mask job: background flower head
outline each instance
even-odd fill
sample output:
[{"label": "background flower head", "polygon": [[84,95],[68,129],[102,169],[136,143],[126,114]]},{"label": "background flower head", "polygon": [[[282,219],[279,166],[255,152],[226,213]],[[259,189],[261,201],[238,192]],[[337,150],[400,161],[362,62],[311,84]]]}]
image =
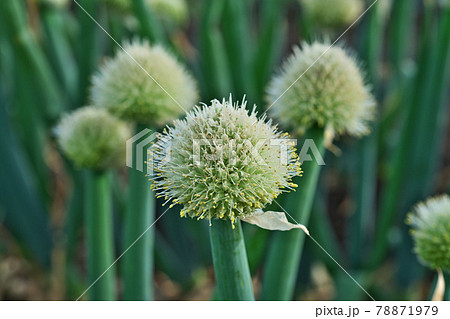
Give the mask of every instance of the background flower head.
[{"label": "background flower head", "polygon": [[360,0],[300,0],[303,10],[305,10],[305,14],[316,24],[321,27],[329,28],[347,26],[354,22],[359,16],[361,14],[364,7],[364,1]]},{"label": "background flower head", "polygon": [[131,137],[129,127],[122,121],[109,114],[107,111],[92,107],[83,107],[67,115],[65,115],[55,129],[58,143],[65,155],[79,167],[100,170],[116,166],[125,163],[125,150],[126,140]]},{"label": "background flower head", "polygon": [[[210,106],[197,107],[183,120],[179,120],[161,136],[156,146],[157,173],[155,177],[154,187],[159,196],[183,205],[182,216],[188,215],[192,217],[229,219],[232,223],[238,218],[250,215],[257,209],[267,205],[283,191],[297,186],[290,181],[293,176],[300,174],[300,168],[294,148],[287,139],[287,134],[283,134],[265,118],[257,118],[255,110],[249,113],[245,108],[246,102],[233,104],[231,99],[221,101],[213,100]],[[280,144],[285,145],[285,160],[283,160],[283,148]],[[171,156],[166,156],[169,150]]]},{"label": "background flower head", "polygon": [[344,49],[317,42],[310,45],[305,43],[302,48],[295,47],[292,55],[284,62],[281,72],[270,83],[268,89],[268,100],[270,104],[269,113],[285,127],[301,134],[310,127],[315,126],[323,127],[339,134],[346,133],[357,136],[369,133],[368,122],[373,119],[375,102],[368,88],[364,83],[362,74],[354,58],[349,55]]},{"label": "background flower head", "polygon": [[[185,0],[146,0],[147,5],[155,12],[158,17],[160,17],[169,22],[174,22],[180,24],[184,23],[188,17],[188,8]],[[131,11],[132,0],[102,0],[105,4],[114,9],[121,12],[126,12]]]},{"label": "background flower head", "polygon": [[91,91],[92,102],[96,106],[105,108],[118,117],[136,122],[148,124],[156,127],[161,126],[174,119],[193,107],[197,101],[198,95],[195,81],[182,65],[171,55],[160,46],[151,46],[147,43],[135,42],[123,46],[125,51],[120,51],[114,58],[107,61],[93,80]]},{"label": "background flower head", "polygon": [[407,223],[413,227],[411,232],[414,240],[414,247],[415,251],[421,260],[430,267],[434,269],[440,268],[444,270],[450,271],[450,198],[447,194],[429,199],[423,203],[419,203],[408,216]]}]

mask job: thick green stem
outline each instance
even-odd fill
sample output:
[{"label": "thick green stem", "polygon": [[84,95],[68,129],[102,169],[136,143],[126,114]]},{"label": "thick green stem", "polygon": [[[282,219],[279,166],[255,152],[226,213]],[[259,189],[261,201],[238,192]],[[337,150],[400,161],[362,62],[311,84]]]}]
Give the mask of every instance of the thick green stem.
[{"label": "thick green stem", "polygon": [[81,171],[76,171],[70,168],[70,172],[72,177],[73,192],[67,206],[66,211],[65,227],[66,245],[67,260],[70,261],[74,260],[76,256],[75,253],[81,232],[80,233],[84,219],[84,215],[79,213],[84,211],[85,206],[83,208],[84,198],[83,184],[84,182],[83,175]]},{"label": "thick green stem", "polygon": [[[139,239],[129,250],[123,257],[123,273],[124,287],[123,298],[126,300],[149,300],[153,299],[153,285],[154,256],[153,252],[154,238],[154,230],[150,227],[154,221],[154,195],[150,188],[150,183],[144,172],[139,171],[134,167],[129,169],[129,186],[125,219],[124,240],[124,249],[128,249],[139,237]],[[137,159],[146,162],[146,152],[143,152],[143,159]],[[138,125],[137,132],[140,132],[144,127]],[[137,157],[133,155],[134,160]]]},{"label": "thick green stem", "polygon": [[236,300],[240,301],[247,300],[254,300],[254,296],[249,268],[245,248],[244,240],[239,219],[235,224],[235,230],[229,221],[215,220],[210,228],[210,237],[213,260],[215,273],[218,296],[220,300]]},{"label": "thick green stem", "polygon": [[[276,232],[269,248],[267,263],[263,276],[263,284],[260,298],[263,300],[291,300],[293,296],[298,269],[300,263],[305,235],[303,231],[299,230],[292,230],[287,232]],[[296,222],[306,225],[308,224],[313,201],[315,194],[321,167],[315,160],[303,162],[302,168],[304,172],[303,177],[299,178],[298,183],[300,186],[296,193],[291,193],[287,200],[286,210]],[[310,132],[309,137],[313,139],[320,153],[323,154],[325,149],[324,142],[324,131],[319,129],[315,129]]]},{"label": "thick green stem", "polygon": [[115,300],[115,272],[113,268],[106,271],[114,262],[113,256],[114,252],[113,237],[113,230],[110,181],[110,176],[104,172],[99,172],[87,171],[85,175],[85,213],[87,241],[87,254],[88,276],[89,284],[94,283],[104,272],[104,274],[88,291],[91,300]]}]

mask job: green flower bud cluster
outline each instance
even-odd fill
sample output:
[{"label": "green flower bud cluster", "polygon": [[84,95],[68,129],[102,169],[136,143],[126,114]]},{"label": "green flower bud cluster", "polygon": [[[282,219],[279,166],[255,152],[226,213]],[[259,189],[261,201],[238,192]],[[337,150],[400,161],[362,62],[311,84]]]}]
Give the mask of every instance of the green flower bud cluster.
[{"label": "green flower bud cluster", "polygon": [[197,101],[198,95],[195,81],[180,63],[160,46],[154,46],[150,47],[148,43],[135,42],[124,46],[124,51],[119,52],[116,57],[106,62],[98,74],[94,77],[91,92],[92,103],[96,106],[105,108],[110,112],[120,118],[157,127],[164,125],[168,122],[177,118],[186,111],[192,108]]},{"label": "green flower bud cluster", "polygon": [[55,130],[59,145],[65,155],[79,167],[97,170],[104,170],[108,168],[119,166],[125,162],[126,140],[131,137],[130,129],[125,123],[114,117],[104,110],[93,107],[83,107],[63,117]]},{"label": "green flower bud cluster", "polygon": [[423,203],[419,203],[408,216],[407,223],[413,227],[411,231],[414,242],[414,249],[421,261],[433,269],[439,269],[450,271],[450,198],[447,194],[429,199]]},{"label": "green flower bud cluster", "polygon": [[278,120],[280,124],[298,134],[302,134],[309,128],[314,126],[323,127],[333,133],[341,134],[345,133],[355,136],[361,136],[369,133],[368,122],[374,118],[375,102],[368,87],[364,83],[362,74],[354,58],[349,55],[342,48],[317,42],[312,44],[303,44],[302,50],[298,47],[294,48],[294,52],[283,65],[280,73],[270,83],[268,89],[269,114]]}]

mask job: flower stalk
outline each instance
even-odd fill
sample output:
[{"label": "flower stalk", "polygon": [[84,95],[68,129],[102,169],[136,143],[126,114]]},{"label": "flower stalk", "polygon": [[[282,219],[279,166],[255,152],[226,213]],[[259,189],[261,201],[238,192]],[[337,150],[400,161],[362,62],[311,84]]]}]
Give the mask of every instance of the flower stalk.
[{"label": "flower stalk", "polygon": [[234,223],[234,230],[230,221],[218,220],[214,220],[210,230],[210,238],[216,281],[217,293],[220,300],[250,301],[254,300],[252,284],[247,258],[241,225],[239,220]]},{"label": "flower stalk", "polygon": [[[297,230],[286,232],[279,232],[275,233],[269,248],[266,267],[263,276],[263,284],[260,298],[263,300],[291,300],[293,296],[298,269],[301,258],[305,236],[304,232]],[[304,172],[302,179],[302,188],[295,193],[291,193],[288,197],[286,205],[286,210],[291,216],[295,223],[301,222],[307,226],[310,217],[312,205],[316,190],[321,166],[314,161],[302,162],[302,169]],[[321,155],[325,153],[325,135],[323,130],[315,128],[310,130],[308,138],[313,139]]]},{"label": "flower stalk", "polygon": [[83,107],[63,117],[55,129],[59,145],[64,154],[78,167],[88,169],[83,179],[85,193],[84,200],[87,253],[88,282],[90,287],[84,292],[88,292],[91,300],[113,300],[115,296],[114,270],[110,268],[114,261],[114,246],[112,212],[111,183],[108,170],[123,163],[125,158],[124,145],[130,134],[127,124],[114,117],[105,111],[94,107]]},{"label": "flower stalk", "polygon": [[84,177],[85,191],[85,214],[87,238],[86,243],[87,247],[88,275],[88,283],[94,283],[102,274],[102,276],[88,291],[91,300],[115,300],[115,272],[113,268],[106,271],[114,262],[113,253],[114,255],[113,222],[112,216],[110,175],[106,172],[102,171],[87,170]]},{"label": "flower stalk", "polygon": [[[153,245],[154,247],[154,230],[151,228],[147,230],[154,220],[155,212],[155,205],[154,196],[147,178],[144,173],[139,171],[134,168],[129,168],[129,186],[126,209],[124,235],[124,249],[126,249],[131,245],[145,232],[145,233],[131,248],[123,258],[124,300],[149,300],[153,299],[152,279],[154,266]],[[144,158],[137,160],[145,162],[147,154],[144,151]],[[139,132],[145,127],[138,125],[137,132]],[[136,163],[136,154],[133,154],[134,162]]]}]

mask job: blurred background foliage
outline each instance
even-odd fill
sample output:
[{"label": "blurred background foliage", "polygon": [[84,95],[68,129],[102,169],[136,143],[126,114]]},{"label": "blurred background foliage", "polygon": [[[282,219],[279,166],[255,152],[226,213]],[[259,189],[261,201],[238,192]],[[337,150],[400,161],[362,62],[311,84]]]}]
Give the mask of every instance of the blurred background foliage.
[{"label": "blurred background foliage", "polygon": [[[319,243],[378,300],[427,300],[435,275],[420,265],[412,250],[412,242],[404,222],[406,214],[414,203],[431,195],[450,192],[450,111],[449,107],[450,77],[450,7],[446,1],[398,0],[366,0],[367,13],[346,31],[349,25],[323,28],[310,18],[297,0],[199,0],[173,1],[77,0],[1,0],[0,8],[0,299],[43,300],[76,299],[90,283],[86,281],[82,201],[85,194],[80,182],[81,173],[60,155],[54,140],[53,128],[61,114],[90,103],[87,91],[91,77],[105,59],[121,49],[117,44],[138,37],[164,45],[191,69],[199,82],[201,101],[225,97],[231,93],[239,101],[245,93],[251,105],[256,102],[261,113],[266,107],[265,90],[270,77],[278,71],[280,63],[296,44],[317,39],[349,48],[360,59],[378,103],[378,116],[371,135],[359,141],[343,138],[335,142],[342,155],[327,152],[311,216],[310,229]],[[207,300],[213,298],[214,277],[211,262],[207,223],[179,218],[179,207],[173,207],[156,225],[155,261],[155,298],[161,300]],[[295,300],[363,300],[368,298],[336,264],[311,241],[306,240],[298,275]],[[247,251],[257,297],[260,286],[261,274],[271,233],[245,224]],[[127,176],[124,169],[116,172],[114,179],[115,240],[120,244]],[[159,202],[157,216],[162,213]]]}]

